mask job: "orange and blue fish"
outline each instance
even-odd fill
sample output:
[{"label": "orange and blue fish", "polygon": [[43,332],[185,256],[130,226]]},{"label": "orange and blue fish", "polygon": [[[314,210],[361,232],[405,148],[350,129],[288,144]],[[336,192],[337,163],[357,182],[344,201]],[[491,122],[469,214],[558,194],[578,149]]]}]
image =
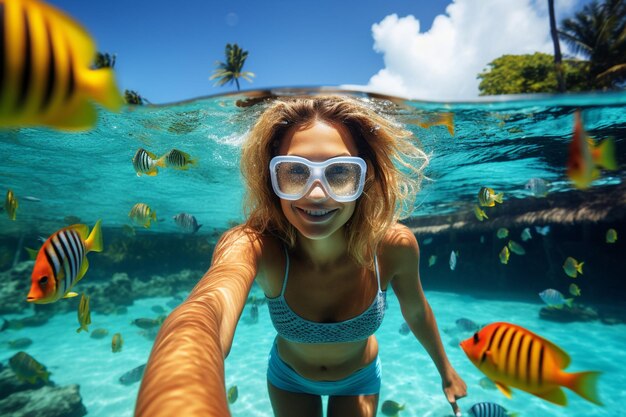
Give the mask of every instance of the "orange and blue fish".
[{"label": "orange and blue fish", "polygon": [[567,175],[576,187],[580,189],[584,189],[589,188],[593,180],[599,178],[600,174],[600,168],[613,170],[617,168],[614,143],[612,139],[606,139],[596,146],[593,139],[589,137],[583,126],[580,111],[576,111],[574,115],[575,118],[573,134],[569,149],[569,155],[567,163]]},{"label": "orange and blue fish", "polygon": [[597,390],[597,381],[600,373],[595,371],[568,373],[563,370],[572,362],[569,355],[554,343],[518,325],[502,322],[496,322],[485,326],[471,337],[461,342],[460,346],[474,365],[484,374],[493,381],[498,389],[509,399],[512,395],[511,387],[522,390],[552,403],[563,406],[567,405],[567,399],[561,387],[568,388],[592,403],[602,405]]},{"label": "orange and blue fish", "polygon": [[63,228],[53,234],[44,242],[37,255],[31,278],[31,286],[26,301],[38,304],[45,304],[55,302],[62,298],[67,298],[79,295],[70,289],[85,275],[89,266],[86,255],[92,251],[99,252],[103,250],[101,227],[101,222],[99,219],[90,233],[87,225],[79,224]]},{"label": "orange and blue fish", "polygon": [[45,126],[63,130],[85,130],[94,126],[97,120],[96,110],[91,101],[97,102],[116,112],[123,104],[123,99],[116,85],[112,69],[108,68],[94,70],[90,68],[96,53],[94,42],[83,27],[60,10],[39,0],[0,0],[0,87],[0,128],[16,128],[28,126]]}]

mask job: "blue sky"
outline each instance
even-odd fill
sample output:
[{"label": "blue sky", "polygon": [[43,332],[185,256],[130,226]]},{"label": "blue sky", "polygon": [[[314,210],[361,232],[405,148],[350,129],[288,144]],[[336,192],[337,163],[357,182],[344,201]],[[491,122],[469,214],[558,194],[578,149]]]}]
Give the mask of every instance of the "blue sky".
[{"label": "blue sky", "polygon": [[[430,0],[426,1],[392,0],[290,0],[254,0],[235,2],[184,0],[177,2],[157,0],[110,0],[106,1],[50,0],[51,4],[57,6],[82,23],[95,39],[98,50],[117,54],[116,72],[120,88],[135,90],[154,103],[165,103],[234,91],[234,85],[217,88],[209,78],[215,68],[215,61],[224,61],[224,48],[227,43],[236,43],[250,53],[244,69],[256,73],[253,83],[242,80],[242,89],[288,86],[355,86],[407,97],[429,99],[462,99],[477,96],[475,76],[492,59],[504,53],[525,53],[550,48],[544,0]],[[560,17],[569,14],[584,0],[556,0]],[[518,23],[519,14],[528,16]]]}]

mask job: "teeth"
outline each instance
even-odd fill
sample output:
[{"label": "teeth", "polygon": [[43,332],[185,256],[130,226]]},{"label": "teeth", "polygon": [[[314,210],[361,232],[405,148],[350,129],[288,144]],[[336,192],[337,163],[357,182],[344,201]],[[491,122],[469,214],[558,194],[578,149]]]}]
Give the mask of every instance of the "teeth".
[{"label": "teeth", "polygon": [[333,210],[308,210],[304,209],[304,210],[308,215],[317,216],[322,216],[327,214],[331,212]]}]

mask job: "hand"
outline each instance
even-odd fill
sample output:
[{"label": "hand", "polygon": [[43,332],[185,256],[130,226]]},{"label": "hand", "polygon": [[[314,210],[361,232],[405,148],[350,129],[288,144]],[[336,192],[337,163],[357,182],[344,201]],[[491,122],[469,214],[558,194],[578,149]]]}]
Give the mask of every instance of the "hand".
[{"label": "hand", "polygon": [[456,401],[461,398],[465,397],[467,394],[467,388],[465,383],[454,370],[450,370],[452,371],[442,380],[442,387],[445,395],[453,410],[453,412],[456,417],[460,417],[462,415],[459,407]]}]

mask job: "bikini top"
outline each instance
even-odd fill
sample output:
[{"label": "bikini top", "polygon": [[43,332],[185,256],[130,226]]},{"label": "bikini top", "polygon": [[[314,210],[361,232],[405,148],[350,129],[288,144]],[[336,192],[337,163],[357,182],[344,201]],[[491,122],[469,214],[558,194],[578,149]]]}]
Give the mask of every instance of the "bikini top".
[{"label": "bikini top", "polygon": [[286,271],[280,295],[273,298],[266,297],[272,323],[280,336],[290,341],[301,343],[331,343],[352,342],[365,339],[372,335],[381,326],[386,308],[386,291],[381,290],[378,264],[376,255],[374,258],[376,274],[378,285],[378,292],[371,305],[361,314],[353,318],[341,322],[327,323],[316,322],[305,319],[296,314],[288,305],[284,296],[288,278],[289,266],[289,257],[285,247],[286,259]]}]

